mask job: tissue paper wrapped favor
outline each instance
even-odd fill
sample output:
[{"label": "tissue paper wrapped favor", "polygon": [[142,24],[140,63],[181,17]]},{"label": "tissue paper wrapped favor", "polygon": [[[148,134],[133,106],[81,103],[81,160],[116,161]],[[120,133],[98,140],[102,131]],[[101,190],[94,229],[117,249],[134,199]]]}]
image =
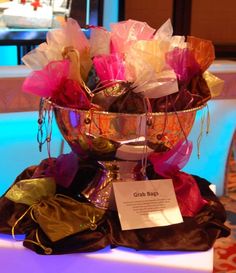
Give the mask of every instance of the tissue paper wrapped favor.
[{"label": "tissue paper wrapped favor", "polygon": [[176,76],[173,70],[166,68],[164,60],[165,50],[161,51],[158,42],[153,40],[148,42],[144,41],[135,43],[129,50],[126,55],[126,76],[129,82],[132,82],[133,90],[136,93],[143,93],[142,96],[150,98],[157,98],[165,96],[174,93],[178,91],[178,85]]},{"label": "tissue paper wrapped favor", "polygon": [[26,78],[23,84],[22,88],[24,92],[33,93],[36,95],[43,97],[51,97],[53,96],[53,92],[57,92],[58,88],[59,90],[61,85],[62,86],[64,82],[67,78],[69,74],[69,68],[70,64],[68,60],[63,60],[65,61],[53,61],[46,65],[43,69],[34,71]]},{"label": "tissue paper wrapped favor", "polygon": [[[173,31],[169,20],[158,30],[158,34],[153,36],[154,32],[144,24],[142,30],[146,29],[150,31],[143,33],[142,31],[142,38],[139,37],[140,33],[134,32],[134,34],[129,30],[127,37],[123,41],[125,45],[125,56],[126,80],[132,83],[132,88],[133,92],[138,93],[142,96],[150,98],[156,98],[177,92],[178,88],[176,76],[172,70],[166,67],[165,56],[166,52],[169,50],[170,44],[170,38]],[[123,27],[125,24],[120,23],[116,25],[116,28],[113,28],[113,31]],[[126,26],[133,23],[134,27],[137,22],[136,22],[126,22]],[[113,50],[119,51],[119,49],[114,48]]]},{"label": "tissue paper wrapped favor", "polygon": [[[51,97],[52,101],[62,106],[72,107],[78,109],[97,109],[114,112],[125,113],[166,112],[180,111],[204,105],[211,97],[211,92],[203,74],[212,62],[214,58],[214,48],[210,41],[192,37],[174,36],[171,21],[167,20],[158,30],[153,29],[146,23],[133,20],[129,20],[112,24],[110,32],[100,27],[92,27],[90,41],[86,38],[78,24],[73,19],[69,19],[62,29],[50,31],[47,36],[47,42],[42,44],[35,50],[23,57],[23,61],[33,69],[44,73],[53,62],[69,61],[69,68],[64,69],[63,75],[64,81],[56,84],[58,91],[47,92],[47,77],[43,78],[38,87],[45,85],[45,91],[39,90],[32,82],[32,88],[25,88],[26,91],[33,92],[44,97]],[[49,79],[55,75],[48,75]]]},{"label": "tissue paper wrapped favor", "polygon": [[91,56],[92,57],[100,55],[107,55],[111,53],[111,49],[110,42],[111,36],[110,32],[105,29],[101,27],[93,27],[91,30],[90,38],[89,43],[90,41],[91,54],[90,52]]},{"label": "tissue paper wrapped favor", "polygon": [[180,171],[187,163],[191,155],[192,149],[192,142],[187,140],[181,140],[170,150],[165,152],[159,153],[153,153],[149,155],[149,159],[153,166],[155,172],[163,177],[168,178],[172,178],[175,189],[176,196],[178,203],[182,215],[191,217],[197,214],[207,203],[202,197],[198,187],[197,187],[192,176],[186,173],[180,172]]},{"label": "tissue paper wrapped favor", "polygon": [[172,39],[173,32],[173,28],[171,22],[171,21],[169,18],[155,33],[153,37],[156,40],[160,39],[168,41],[171,39]]},{"label": "tissue paper wrapped favor", "polygon": [[[111,106],[104,109],[112,112],[143,113],[148,106],[145,106],[143,98],[157,98],[169,95],[178,91],[178,85],[176,76],[173,70],[167,67],[166,68],[165,56],[171,45],[171,36],[173,31],[170,25],[170,21],[164,24],[167,27],[162,27],[154,39],[153,32],[146,24],[137,23],[136,21],[129,21],[116,24],[113,25],[111,36],[111,41],[114,42],[114,36],[125,27],[127,34],[123,36],[121,42],[119,39],[119,46],[114,47],[112,42],[111,47],[112,52],[116,52],[116,56],[121,56],[124,68],[119,65],[119,71],[125,71],[125,75],[120,78],[115,77],[114,82],[118,79],[128,82],[130,84],[126,86],[125,92],[130,91],[126,94],[123,94],[125,89],[121,88],[120,96],[116,100],[110,96],[113,102]],[[108,70],[96,65],[97,59],[95,58],[103,58],[100,56],[95,56],[94,61],[95,69],[98,76]],[[122,43],[125,48],[125,53],[119,47]],[[100,76],[102,84],[104,81],[104,77]],[[109,100],[108,95],[104,102]],[[139,105],[138,106],[135,111],[135,105]],[[142,24],[143,28],[140,28]]]},{"label": "tissue paper wrapped favor", "polygon": [[126,53],[126,59],[131,53],[133,58],[133,62],[134,66],[135,64],[134,60],[139,59],[140,59],[149,64],[157,73],[163,70],[165,66],[165,55],[168,50],[169,46],[169,43],[165,41],[159,40],[150,40],[146,41],[138,41],[132,44]]},{"label": "tissue paper wrapped favor", "polygon": [[169,66],[173,69],[177,77],[180,84],[183,85],[187,85],[194,76],[200,73],[200,67],[198,63],[196,61],[193,54],[189,49],[190,48],[174,48],[174,49],[167,53],[166,56],[166,61]]},{"label": "tissue paper wrapped favor", "polygon": [[224,87],[224,80],[221,79],[217,77],[213,74],[208,71],[206,71],[203,73],[203,77],[205,80],[206,81],[211,93],[211,98],[216,97],[220,95]]},{"label": "tissue paper wrapped favor", "polygon": [[156,40],[161,41],[162,45],[166,48],[169,47],[168,50],[169,51],[173,50],[175,48],[186,48],[187,46],[187,44],[184,36],[174,35],[173,34],[173,29],[170,18],[154,33],[153,39]]},{"label": "tissue paper wrapped favor", "polygon": [[125,69],[124,60],[121,54],[113,53],[114,54],[94,56],[93,61],[94,67],[100,82],[101,87],[93,90],[93,95],[92,102],[101,106],[105,111],[109,111],[109,107],[112,105],[116,98],[128,91],[128,85],[125,84],[126,80],[125,75]]},{"label": "tissue paper wrapped favor", "polygon": [[188,161],[192,151],[192,142],[187,140],[180,140],[172,149],[161,153],[155,153],[155,152],[149,155],[149,159],[152,163],[155,172],[164,177],[169,178],[173,176],[178,172],[185,166]]},{"label": "tissue paper wrapped favor", "polygon": [[78,108],[83,109],[90,109],[90,102],[83,87],[75,80],[68,78],[70,69],[70,62],[67,60],[63,60],[61,61],[53,61],[46,65],[42,70],[34,71],[27,77],[23,84],[22,89],[26,92],[34,93],[39,96],[46,97],[51,97],[52,101],[62,106],[66,106]]},{"label": "tissue paper wrapped favor", "polygon": [[90,47],[89,42],[76,20],[69,18],[65,26],[61,29],[54,30],[50,31],[47,35],[46,42],[40,45],[40,46],[24,56],[22,59],[25,64],[29,67],[34,70],[42,69],[49,63],[53,61],[62,60],[63,58],[63,52],[65,48],[69,47],[74,49],[78,54],[79,58],[78,69],[81,74],[82,79],[85,81],[87,78],[90,68],[91,70],[92,62],[90,56]]},{"label": "tissue paper wrapped favor", "polygon": [[121,55],[120,55],[116,53],[116,54],[103,55],[95,56],[93,60],[93,63],[95,68],[97,72],[97,73],[102,85],[104,82],[104,84],[117,81],[124,81],[125,79],[125,74],[124,61]]},{"label": "tissue paper wrapped favor", "polygon": [[208,40],[206,40],[191,36],[189,36],[188,35],[187,40],[188,47],[193,54],[196,61],[199,65],[202,73],[203,72],[206,71],[207,68],[211,65],[215,58],[214,47],[212,42]]},{"label": "tissue paper wrapped favor", "polygon": [[166,61],[169,66],[173,69],[176,75],[178,80],[179,92],[166,97],[161,99],[152,101],[152,104],[154,111],[174,111],[184,109],[189,109],[193,107],[197,107],[206,103],[211,97],[211,92],[209,87],[206,81],[203,76],[204,72],[214,60],[214,49],[212,44],[209,40],[204,40],[193,37],[188,37],[187,42],[187,47],[179,48],[178,47],[171,50],[166,54]]},{"label": "tissue paper wrapped favor", "polygon": [[147,23],[133,20],[129,19],[129,20],[111,24],[111,40],[112,52],[117,52],[123,54],[127,51],[127,50],[135,41],[142,40],[148,40],[152,38],[155,31],[155,29],[151,28]]}]

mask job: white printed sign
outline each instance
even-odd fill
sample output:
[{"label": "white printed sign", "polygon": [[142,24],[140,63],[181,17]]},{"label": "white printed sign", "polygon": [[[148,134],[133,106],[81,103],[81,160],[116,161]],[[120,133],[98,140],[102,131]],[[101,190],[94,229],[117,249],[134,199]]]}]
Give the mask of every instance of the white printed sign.
[{"label": "white printed sign", "polygon": [[130,182],[114,182],[113,186],[116,203],[117,208],[122,229],[123,230],[146,228],[169,225],[183,222],[182,216],[179,209],[172,181],[171,179],[165,179],[161,180],[134,181]]}]

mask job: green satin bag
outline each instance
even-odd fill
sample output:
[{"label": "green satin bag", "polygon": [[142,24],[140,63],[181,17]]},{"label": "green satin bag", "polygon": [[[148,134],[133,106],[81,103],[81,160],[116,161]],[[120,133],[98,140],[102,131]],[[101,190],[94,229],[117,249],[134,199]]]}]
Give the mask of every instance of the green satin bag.
[{"label": "green satin bag", "polygon": [[97,229],[97,224],[102,218],[106,210],[104,210],[97,208],[90,204],[78,202],[78,201],[65,195],[55,194],[56,190],[56,185],[53,178],[38,178],[34,179],[22,180],[13,185],[6,194],[5,197],[14,202],[23,203],[30,206],[27,210],[16,222],[14,226],[20,223],[21,219],[25,216],[27,212],[30,212],[31,217],[40,227],[52,242],[57,241],[74,234],[88,229],[93,230]]},{"label": "green satin bag", "polygon": [[35,221],[39,224],[41,228],[46,234],[52,242],[54,242],[74,234],[88,229],[93,230],[97,229],[97,224],[102,218],[106,210],[104,210],[97,208],[92,205],[86,203],[82,203],[75,200],[67,196],[63,195],[56,195],[48,199],[45,199],[33,206],[32,210],[32,214]]},{"label": "green satin bag", "polygon": [[44,198],[47,198],[51,196],[54,196],[56,192],[56,186],[55,179],[52,177],[46,177],[42,178],[28,179],[18,181],[18,182],[11,187],[5,195],[5,197],[12,201],[16,203],[22,203],[30,206],[38,202]]}]

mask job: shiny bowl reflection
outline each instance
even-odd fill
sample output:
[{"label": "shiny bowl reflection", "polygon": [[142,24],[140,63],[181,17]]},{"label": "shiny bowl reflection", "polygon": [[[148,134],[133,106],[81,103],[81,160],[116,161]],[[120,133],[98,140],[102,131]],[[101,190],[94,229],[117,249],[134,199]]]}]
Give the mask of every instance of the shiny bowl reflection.
[{"label": "shiny bowl reflection", "polygon": [[115,113],[91,110],[79,110],[60,106],[53,103],[49,100],[45,100],[44,104],[46,108],[53,108],[58,126],[63,136],[74,152],[84,159],[89,158],[99,160],[112,160],[116,159],[131,160],[136,160],[141,159],[144,153],[149,153],[153,151],[159,152],[162,147],[171,148],[180,140],[189,134],[194,123],[196,113],[201,107],[175,112],[161,113],[137,114]]}]

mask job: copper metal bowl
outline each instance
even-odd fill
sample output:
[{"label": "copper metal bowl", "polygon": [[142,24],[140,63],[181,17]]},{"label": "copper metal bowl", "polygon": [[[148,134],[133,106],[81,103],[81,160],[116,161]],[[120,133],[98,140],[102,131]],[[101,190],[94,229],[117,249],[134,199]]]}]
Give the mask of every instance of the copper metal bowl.
[{"label": "copper metal bowl", "polygon": [[89,183],[82,193],[88,200],[96,206],[105,209],[115,209],[115,203],[112,197],[112,183],[118,181],[122,181],[147,180],[145,163],[141,168],[137,168],[139,160],[145,161],[149,153],[158,151],[162,146],[170,148],[176,144],[181,139],[185,138],[189,133],[194,123],[196,113],[201,107],[177,112],[165,113],[137,114],[131,114],[104,112],[91,110],[85,111],[63,107],[55,104],[46,99],[44,103],[46,108],[53,109],[61,133],[72,149],[82,160],[95,160],[99,166],[97,174]]},{"label": "copper metal bowl", "polygon": [[138,160],[142,158],[144,154],[147,154],[153,151],[159,151],[160,147],[164,146],[168,148],[172,147],[180,140],[189,134],[194,123],[196,113],[201,107],[181,111],[164,113],[135,114],[115,113],[91,110],[85,111],[59,106],[46,99],[44,102],[45,107],[52,108],[55,114],[57,124],[63,136],[74,152],[82,159],[111,160],[119,159],[124,160]]}]

